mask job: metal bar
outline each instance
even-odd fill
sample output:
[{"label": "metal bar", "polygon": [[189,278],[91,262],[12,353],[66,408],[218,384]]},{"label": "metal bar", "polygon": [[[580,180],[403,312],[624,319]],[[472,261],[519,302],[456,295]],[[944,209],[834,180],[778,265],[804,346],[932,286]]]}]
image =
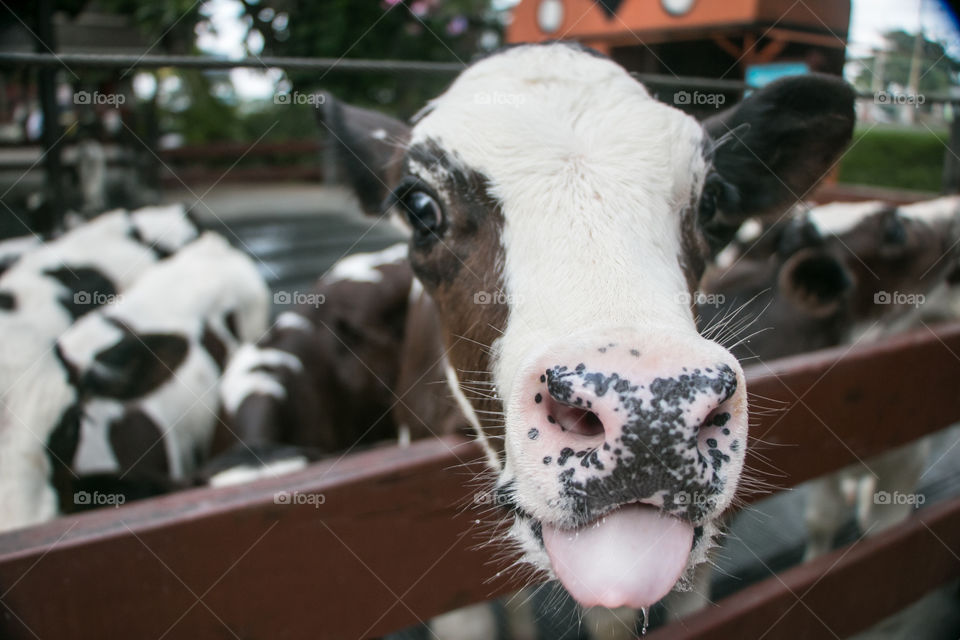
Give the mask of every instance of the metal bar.
[{"label": "metal bar", "polygon": [[[16,52],[2,52],[0,56],[0,66],[31,66],[77,68],[147,68],[170,67],[209,69],[252,68],[277,68],[331,72],[381,73],[388,72],[456,74],[468,65],[460,62],[447,62],[293,57],[269,56],[232,59],[189,55],[147,55],[91,54],[81,53],[59,54]],[[639,81],[655,86],[676,87],[694,87],[724,91],[738,91],[757,88],[740,81],[698,77],[678,77],[665,74],[633,73]],[[925,94],[925,103],[960,103],[960,97],[943,94]],[[871,99],[875,98],[874,92],[862,91],[857,94],[860,98]]]},{"label": "metal bar", "polygon": [[768,640],[792,640],[798,638],[850,637],[914,602],[925,594],[960,575],[960,559],[950,547],[960,541],[960,497],[923,509],[896,527],[752,585],[722,601],[718,607],[711,607],[648,635],[650,640],[705,640],[717,638],[764,638]]},{"label": "metal bar", "polygon": [[[38,69],[38,89],[43,117],[42,142],[45,174],[44,203],[37,211],[33,212],[33,218],[30,223],[35,232],[46,233],[58,226],[64,209],[63,196],[63,171],[60,145],[61,131],[56,93],[56,79],[57,69],[45,66]],[[54,51],[57,46],[53,24],[53,11],[52,0],[38,0],[36,7],[37,27],[35,47],[39,50]],[[50,55],[40,53],[31,55]]]},{"label": "metal bar", "polygon": [[718,91],[743,91],[757,88],[742,81],[689,76],[677,77],[672,75],[635,72],[631,72],[631,76],[640,82],[647,85],[675,88],[694,87],[702,89],[710,89]]},{"label": "metal bar", "polygon": [[314,154],[321,150],[325,145],[324,141],[313,139],[304,140],[288,140],[279,142],[263,141],[251,147],[249,142],[237,142],[227,141],[188,145],[159,151],[158,155],[165,160],[181,161],[201,159],[218,158],[234,159],[239,156],[252,157],[285,154]]},{"label": "metal bar", "polygon": [[[224,624],[239,637],[301,638],[377,636],[460,606],[489,598],[518,587],[508,579],[510,556],[500,545],[478,546],[493,528],[479,448],[457,437],[416,442],[407,449],[383,448],[312,466],[296,474],[230,488],[193,490],[124,507],[63,518],[41,526],[0,536],[0,584],[4,604],[14,615],[0,617],[0,638],[60,637],[67,620],[73,638],[157,637],[173,626],[170,637],[212,637],[225,634]],[[748,369],[748,389],[766,402],[789,401],[785,412],[757,415],[753,433],[765,441],[762,451],[768,464],[748,455],[754,477],[775,468],[768,479],[784,488],[931,432],[960,419],[960,403],[955,386],[960,369],[960,323],[922,331],[849,351],[837,349],[771,363],[769,369]],[[274,499],[279,490],[302,496],[324,496],[323,504],[288,504]],[[859,602],[886,593],[890,582],[878,580],[855,592]],[[926,540],[909,558],[919,565],[942,559]]]},{"label": "metal bar", "polygon": [[80,53],[48,54],[17,52],[0,53],[0,65],[9,66],[24,65],[46,67],[87,68],[147,68],[170,67],[212,69],[226,69],[242,67],[261,68],[281,67],[288,69],[325,71],[437,73],[458,73],[466,66],[458,62],[446,62],[321,58],[264,56],[233,59],[188,55],[151,55],[93,54]]}]

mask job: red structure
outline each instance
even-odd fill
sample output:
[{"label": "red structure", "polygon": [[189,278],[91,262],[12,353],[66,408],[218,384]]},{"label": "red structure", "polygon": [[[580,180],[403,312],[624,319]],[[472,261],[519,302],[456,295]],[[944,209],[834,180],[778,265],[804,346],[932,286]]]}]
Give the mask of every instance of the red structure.
[{"label": "red structure", "polygon": [[632,71],[718,78],[743,79],[749,67],[777,62],[803,63],[811,70],[838,74],[842,71],[850,13],[850,0],[808,0],[798,3],[787,0],[522,0],[513,11],[513,19],[507,30],[507,42],[533,42],[554,39],[578,41],[605,53]]}]

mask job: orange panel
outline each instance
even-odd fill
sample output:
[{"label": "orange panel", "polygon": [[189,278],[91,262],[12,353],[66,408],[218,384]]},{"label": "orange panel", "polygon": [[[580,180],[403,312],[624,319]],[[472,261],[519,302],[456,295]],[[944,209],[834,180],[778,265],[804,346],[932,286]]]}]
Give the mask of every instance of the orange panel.
[{"label": "orange panel", "polygon": [[[542,0],[523,0],[514,8],[512,21],[506,31],[507,42],[531,42],[549,39],[570,39],[584,41],[622,41],[628,38],[657,32],[657,39],[689,39],[689,31],[736,26],[742,27],[769,26],[778,21],[777,26],[784,27],[794,26],[808,27],[827,33],[826,25],[840,36],[845,36],[849,20],[850,0],[810,0],[792,7],[794,0],[696,0],[691,10],[683,16],[672,16],[662,8],[660,0],[624,0],[615,17],[610,17],[592,0],[563,0],[564,9],[563,24],[554,34],[543,34],[537,23],[537,8]],[[673,38],[668,33],[672,31],[679,31]]]},{"label": "orange panel", "polygon": [[850,1],[833,0],[796,2],[796,0],[760,0],[757,17],[763,24],[770,25],[776,22],[778,27],[789,27],[793,26],[808,27],[819,31],[828,33],[832,32],[841,37],[845,38],[847,34],[850,15]]}]

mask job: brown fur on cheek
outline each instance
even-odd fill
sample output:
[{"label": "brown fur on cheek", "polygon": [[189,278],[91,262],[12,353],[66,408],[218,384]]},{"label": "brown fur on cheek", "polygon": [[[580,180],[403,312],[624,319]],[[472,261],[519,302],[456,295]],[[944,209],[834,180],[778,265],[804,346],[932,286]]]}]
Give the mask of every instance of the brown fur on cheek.
[{"label": "brown fur on cheek", "polygon": [[700,286],[700,282],[705,270],[705,256],[709,255],[709,248],[708,244],[699,231],[696,222],[696,207],[692,205],[682,210],[680,216],[681,248],[683,253],[678,258],[679,265],[685,276],[691,298],[691,309],[695,312],[695,294]]},{"label": "brown fur on cheek", "polygon": [[502,403],[494,393],[489,348],[504,330],[509,312],[498,265],[502,264],[500,237],[503,224],[502,217],[496,207],[492,205],[480,217],[474,212],[454,212],[451,228],[442,239],[425,248],[411,247],[411,263],[415,272],[435,302],[439,313],[447,357],[457,374],[462,391],[471,404],[491,445],[499,455],[503,448],[503,434]]}]

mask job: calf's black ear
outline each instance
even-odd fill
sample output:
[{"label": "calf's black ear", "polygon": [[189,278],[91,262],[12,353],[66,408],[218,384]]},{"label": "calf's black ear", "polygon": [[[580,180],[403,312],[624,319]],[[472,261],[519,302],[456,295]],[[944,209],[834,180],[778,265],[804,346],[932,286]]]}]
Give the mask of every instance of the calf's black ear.
[{"label": "calf's black ear", "polygon": [[52,278],[64,286],[66,290],[57,300],[71,316],[75,320],[96,308],[103,305],[117,294],[116,286],[108,277],[97,268],[77,266],[70,268],[64,266],[45,270],[44,275]]},{"label": "calf's black ear", "polygon": [[327,93],[321,93],[322,98],[317,118],[328,136],[328,143],[333,144],[337,155],[337,165],[345,170],[345,183],[354,190],[365,213],[373,215],[381,213],[381,206],[392,187],[398,182],[402,153],[410,137],[410,127],[399,120],[372,110],[352,106],[339,101]]},{"label": "calf's black ear", "polygon": [[712,207],[705,213],[701,205],[701,223],[712,248],[716,250],[730,240],[741,222],[746,218],[777,216],[802,199],[831,169],[851,139],[855,121],[854,103],[855,93],[851,86],[838,77],[820,74],[809,74],[781,79],[756,91],[739,104],[705,121],[703,125],[714,146],[712,152],[713,171],[704,190]]},{"label": "calf's black ear", "polygon": [[778,293],[789,300],[796,308],[813,317],[825,317],[836,312],[854,285],[853,277],[841,260],[826,250],[817,248],[807,248],[799,251],[785,262],[780,270],[778,278]]},{"label": "calf's black ear", "polygon": [[174,334],[137,334],[126,332],[120,340],[98,354],[89,370],[80,377],[80,391],[99,396],[109,397],[121,400],[130,400],[150,393],[173,377],[177,369],[187,357],[189,348],[187,340],[182,336]]}]

